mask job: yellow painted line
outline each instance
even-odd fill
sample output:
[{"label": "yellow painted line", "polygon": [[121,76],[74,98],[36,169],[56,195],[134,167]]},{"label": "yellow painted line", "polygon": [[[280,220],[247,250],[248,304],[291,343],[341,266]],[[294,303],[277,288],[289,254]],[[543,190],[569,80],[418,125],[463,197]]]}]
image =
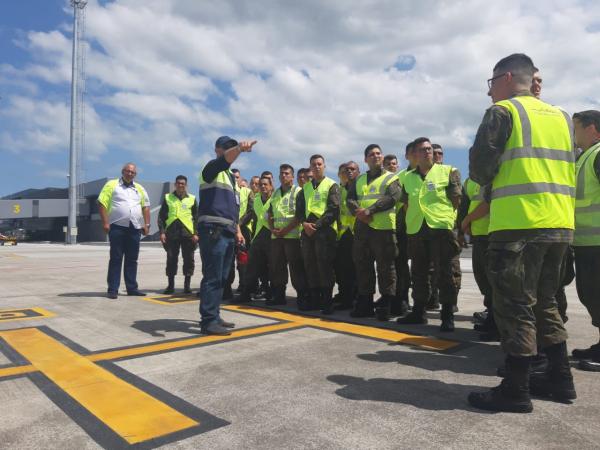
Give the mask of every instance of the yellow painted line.
[{"label": "yellow painted line", "polygon": [[197,426],[198,422],[184,415],[83,357],[49,336],[35,328],[27,328],[0,332],[0,336],[17,351],[26,358],[39,370],[59,387],[130,444],[134,444]]},{"label": "yellow painted line", "polygon": [[[158,295],[154,296],[141,297],[143,300],[163,305],[175,305],[193,302],[197,302],[200,300],[196,297],[192,296],[185,296],[181,297],[166,295]],[[161,300],[163,298],[167,298],[170,300],[177,300],[177,302],[173,302]]]},{"label": "yellow painted line", "polygon": [[25,365],[23,366],[0,368],[0,379],[16,375],[21,375],[34,372],[38,370],[32,365]]},{"label": "yellow painted line", "polygon": [[232,334],[227,336],[216,336],[212,335],[196,337],[178,341],[150,344],[142,346],[125,349],[103,352],[91,355],[85,357],[91,361],[112,360],[116,359],[143,355],[151,353],[181,349],[207,343],[225,341],[237,338],[296,328],[303,325],[301,324],[288,322],[247,329],[241,329],[236,331],[232,331]]},{"label": "yellow painted line", "polygon": [[[9,309],[0,309],[0,322],[28,320],[32,320],[51,317],[55,317],[55,314],[49,311],[42,308],[36,307],[29,308]],[[33,316],[28,316],[26,311],[33,311],[39,315]]]},{"label": "yellow painted line", "polygon": [[425,336],[420,336],[408,334],[392,330],[375,327],[333,321],[325,319],[306,317],[279,311],[269,311],[262,309],[239,305],[228,305],[221,308],[233,311],[238,311],[269,318],[292,322],[308,326],[347,333],[359,336],[369,337],[389,341],[418,346],[430,350],[442,351],[458,346],[459,342],[434,338]]}]

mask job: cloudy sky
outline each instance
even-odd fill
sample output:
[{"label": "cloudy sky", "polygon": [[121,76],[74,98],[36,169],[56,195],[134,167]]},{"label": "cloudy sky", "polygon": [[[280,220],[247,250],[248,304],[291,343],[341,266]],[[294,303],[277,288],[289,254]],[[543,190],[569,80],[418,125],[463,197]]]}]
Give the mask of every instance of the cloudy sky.
[{"label": "cloudy sky", "polygon": [[[378,142],[386,153],[402,154],[407,141],[424,134],[444,146],[447,162],[459,167],[466,177],[467,152],[485,108],[489,106],[486,82],[497,59],[515,52],[527,52],[542,71],[544,81],[543,98],[572,112],[585,109],[600,109],[600,2],[589,0],[484,2],[480,0],[443,1],[261,0],[245,1],[159,0],[89,1],[86,9],[86,39],[85,150],[83,174],[86,181],[118,175],[123,161],[137,161],[141,180],[168,181],[181,172],[195,179],[203,163],[212,157],[214,140],[221,134],[260,140],[253,153],[242,155],[237,165],[246,177],[267,169],[275,171],[282,161],[302,168],[312,153],[324,154],[332,176],[338,164],[349,159],[361,160],[365,145]],[[0,196],[30,187],[66,187],[68,168],[72,11],[67,0],[3,1],[0,10]]]}]

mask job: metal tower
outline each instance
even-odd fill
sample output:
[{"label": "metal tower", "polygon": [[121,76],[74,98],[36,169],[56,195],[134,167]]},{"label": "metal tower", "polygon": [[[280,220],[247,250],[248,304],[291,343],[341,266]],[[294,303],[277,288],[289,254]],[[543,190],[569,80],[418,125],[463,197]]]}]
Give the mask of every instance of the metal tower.
[{"label": "metal tower", "polygon": [[85,24],[85,7],[88,0],[71,0],[71,5],[74,10],[73,33],[72,68],[71,97],[70,136],[69,171],[69,202],[68,223],[66,240],[67,244],[77,244],[77,224],[78,202],[80,195],[77,188],[81,183],[80,177],[81,173],[81,162],[83,150],[85,125],[84,120],[84,108],[83,97],[85,85],[85,49],[82,43]]}]

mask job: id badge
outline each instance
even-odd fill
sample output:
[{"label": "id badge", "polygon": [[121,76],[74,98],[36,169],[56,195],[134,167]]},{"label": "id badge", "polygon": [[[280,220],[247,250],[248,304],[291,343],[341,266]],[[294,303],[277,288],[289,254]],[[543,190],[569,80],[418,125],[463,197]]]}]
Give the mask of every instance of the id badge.
[{"label": "id badge", "polygon": [[431,192],[436,190],[436,187],[434,183],[430,182],[428,182],[427,185],[427,190]]}]

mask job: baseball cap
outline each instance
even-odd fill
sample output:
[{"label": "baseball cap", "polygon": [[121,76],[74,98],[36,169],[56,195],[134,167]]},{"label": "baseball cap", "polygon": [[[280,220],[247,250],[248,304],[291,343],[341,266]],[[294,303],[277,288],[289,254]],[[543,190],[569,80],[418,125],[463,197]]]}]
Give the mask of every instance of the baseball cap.
[{"label": "baseball cap", "polygon": [[216,140],[215,144],[215,148],[220,148],[226,150],[236,146],[238,143],[237,141],[228,136],[221,136]]}]

